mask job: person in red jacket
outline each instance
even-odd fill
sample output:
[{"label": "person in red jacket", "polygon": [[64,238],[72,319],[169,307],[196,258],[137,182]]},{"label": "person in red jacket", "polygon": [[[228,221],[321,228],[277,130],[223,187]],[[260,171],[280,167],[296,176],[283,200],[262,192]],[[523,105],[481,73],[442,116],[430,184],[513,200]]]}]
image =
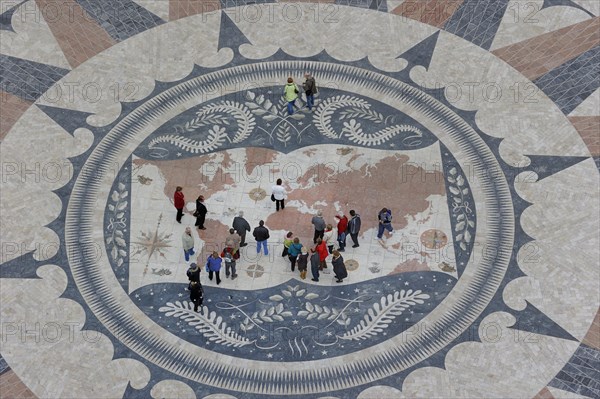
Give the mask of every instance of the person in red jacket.
[{"label": "person in red jacket", "polygon": [[341,212],[334,217],[338,220],[337,229],[337,239],[339,247],[338,252],[345,252],[346,240],[347,235],[346,233],[348,226],[348,218]]},{"label": "person in red jacket", "polygon": [[328,249],[326,243],[321,238],[317,238],[317,243],[313,251],[319,254],[319,270],[322,270],[321,271],[325,268],[327,268],[326,262],[326,258],[327,258],[329,254]]},{"label": "person in red jacket", "polygon": [[174,205],[177,210],[176,222],[180,223],[183,215],[183,209],[185,205],[184,195],[182,191],[182,187],[181,186],[177,186],[174,195]]}]

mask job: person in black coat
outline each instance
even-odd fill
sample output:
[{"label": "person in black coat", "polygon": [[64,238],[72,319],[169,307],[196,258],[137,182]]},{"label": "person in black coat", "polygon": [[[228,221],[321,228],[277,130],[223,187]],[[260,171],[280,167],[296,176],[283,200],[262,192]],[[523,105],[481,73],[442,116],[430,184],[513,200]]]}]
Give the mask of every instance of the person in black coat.
[{"label": "person in black coat", "polygon": [[270,236],[269,231],[264,225],[264,220],[259,220],[259,226],[254,229],[253,235],[257,243],[257,254],[260,253],[262,246],[264,253],[264,255],[268,255],[267,241]]},{"label": "person in black coat", "polygon": [[207,230],[204,226],[206,216],[207,212],[207,209],[203,202],[204,202],[204,197],[201,195],[197,198],[196,203],[196,211],[194,212],[194,216],[196,216],[196,220],[195,225],[198,229],[203,230]]},{"label": "person in black coat", "polygon": [[333,255],[332,262],[334,273],[336,278],[336,282],[339,283],[343,282],[343,279],[347,277],[348,275],[344,262],[344,260],[339,251],[334,250],[332,254]]},{"label": "person in black coat", "polygon": [[200,282],[200,269],[197,265],[196,263],[192,263],[191,262],[190,267],[186,273],[190,282]]},{"label": "person in black coat", "polygon": [[[320,261],[320,257],[318,252],[313,252],[313,253],[310,258],[312,277],[313,275],[312,281],[317,282],[319,281],[319,273]],[[311,251],[313,251],[312,248]]]},{"label": "person in black coat", "polygon": [[192,280],[189,284],[188,288],[190,292],[190,299],[191,301],[194,305],[194,311],[198,313],[198,306],[202,306],[203,300],[203,290],[202,286],[199,282],[193,281]]},{"label": "person in black coat", "polygon": [[240,243],[240,247],[243,247],[247,245],[245,241],[246,233],[251,231],[250,225],[247,221],[243,216],[245,214],[241,210],[238,215],[234,219],[232,225],[236,232],[241,238]]}]

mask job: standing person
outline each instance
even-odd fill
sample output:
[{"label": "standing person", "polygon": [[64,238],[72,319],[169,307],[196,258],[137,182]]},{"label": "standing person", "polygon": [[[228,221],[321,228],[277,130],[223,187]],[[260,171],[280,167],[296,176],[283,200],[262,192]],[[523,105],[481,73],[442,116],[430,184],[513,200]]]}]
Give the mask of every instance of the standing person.
[{"label": "standing person", "polygon": [[203,300],[203,290],[202,286],[199,282],[195,281],[191,281],[188,286],[188,290],[190,291],[190,299],[191,301],[194,305],[194,312],[198,312],[198,306],[202,306]]},{"label": "standing person", "polygon": [[328,249],[329,253],[333,253],[334,243],[334,233],[333,228],[331,224],[327,224],[326,228],[324,232],[323,239]]},{"label": "standing person", "polygon": [[[301,245],[298,237],[295,237],[291,243],[288,249],[288,257],[291,263],[291,271],[294,272],[295,270],[296,263],[297,259],[300,254],[303,247]],[[299,267],[298,265],[299,269],[300,271],[300,265]]]},{"label": "standing person", "polygon": [[240,237],[240,242],[239,246],[244,247],[248,245],[245,241],[246,233],[251,231],[250,225],[247,221],[243,216],[244,215],[243,211],[239,211],[238,216],[235,217],[233,221],[232,226]]},{"label": "standing person", "polygon": [[276,205],[276,211],[278,211],[280,207],[280,205],[282,210],[285,208],[284,201],[287,195],[285,188],[282,185],[282,179],[278,178],[276,182],[276,185],[272,186],[272,199],[275,201]]},{"label": "standing person", "polygon": [[379,226],[378,231],[377,238],[381,240],[383,236],[384,231],[387,230],[392,233],[393,229],[391,224],[392,218],[391,211],[384,207],[378,214]]},{"label": "standing person", "polygon": [[313,275],[312,281],[317,282],[319,281],[319,273],[320,267],[319,269],[320,262],[318,253],[313,251],[313,252],[310,258],[312,277]]},{"label": "standing person", "polygon": [[270,239],[269,231],[264,225],[264,220],[259,220],[259,226],[254,229],[253,235],[257,243],[257,254],[259,254],[261,250],[261,245],[263,249],[264,255],[268,255],[267,241],[269,237]]},{"label": "standing person", "polygon": [[231,248],[233,251],[233,253],[238,253],[240,246],[241,241],[241,237],[236,233],[234,228],[230,228],[229,230],[229,234],[226,238],[225,243],[226,248]]},{"label": "standing person", "polygon": [[289,231],[283,241],[284,247],[284,248],[282,252],[282,257],[284,257],[288,255],[290,246],[293,242],[292,235],[293,237],[293,234],[290,230],[290,233]]},{"label": "standing person", "polygon": [[343,282],[343,279],[347,277],[348,274],[344,262],[344,260],[339,251],[335,250],[333,253],[332,263],[334,272],[336,278],[336,282],[339,283]]},{"label": "standing person", "polygon": [[216,282],[218,286],[221,282],[220,275],[220,271],[222,264],[222,259],[216,251],[212,251],[214,252],[207,258],[206,267],[209,274],[209,280],[213,280],[213,274],[217,275],[216,276]]},{"label": "standing person", "polygon": [[327,258],[329,254],[325,241],[318,237],[317,242],[314,251],[319,254],[319,270],[324,270],[322,269],[327,268],[326,259]]},{"label": "standing person", "polygon": [[192,234],[192,231],[190,227],[186,227],[185,231],[182,236],[182,242],[184,253],[186,263],[190,260],[190,256],[195,254],[194,249],[194,238]]},{"label": "standing person", "polygon": [[348,223],[348,231],[354,244],[351,248],[355,248],[359,247],[358,239],[358,235],[360,231],[361,226],[361,222],[360,215],[355,212],[354,210],[350,210],[349,213],[351,217],[350,221]]},{"label": "standing person", "polygon": [[204,202],[204,197],[201,195],[197,198],[196,203],[196,211],[194,212],[194,216],[196,216],[196,220],[195,225],[198,229],[202,230],[206,230],[205,226],[204,228],[205,218],[207,213],[207,209],[203,202]]},{"label": "standing person", "polygon": [[[297,260],[298,271],[300,272],[300,277],[305,280],[307,272],[308,255],[309,257],[308,250],[306,247],[301,247],[301,251],[296,260]],[[317,266],[317,274],[318,272],[318,264]]]},{"label": "standing person", "polygon": [[185,205],[185,201],[181,186],[177,186],[174,195],[174,205],[177,210],[176,220],[179,224],[180,223],[183,215],[183,209]]},{"label": "standing person", "polygon": [[190,282],[200,282],[200,274],[201,270],[200,269],[197,265],[196,263],[191,263],[189,268],[186,273],[188,278]]},{"label": "standing person", "polygon": [[335,217],[338,219],[337,228],[337,240],[339,247],[338,252],[344,252],[345,250],[347,234],[346,232],[348,227],[348,220],[346,216],[341,212]]},{"label": "standing person", "polygon": [[315,80],[309,73],[305,73],[305,83],[304,81],[303,86],[306,96],[308,108],[310,112],[314,106],[314,95],[318,93],[318,92]]},{"label": "standing person", "polygon": [[292,115],[294,111],[295,102],[298,97],[299,90],[294,82],[292,77],[288,77],[287,83],[284,87],[283,95],[286,101],[287,101],[287,105],[288,115]]},{"label": "standing person", "polygon": [[311,222],[314,226],[314,230],[313,243],[316,244],[318,238],[323,238],[324,232],[326,225],[326,224],[322,216],[322,212],[323,211],[319,210],[316,215],[312,218]]},{"label": "standing person", "polygon": [[234,250],[232,247],[225,247],[221,254],[221,256],[225,262],[226,278],[230,276],[230,270],[231,272],[231,279],[234,280],[237,276],[236,269],[236,260],[240,258],[239,251]]}]

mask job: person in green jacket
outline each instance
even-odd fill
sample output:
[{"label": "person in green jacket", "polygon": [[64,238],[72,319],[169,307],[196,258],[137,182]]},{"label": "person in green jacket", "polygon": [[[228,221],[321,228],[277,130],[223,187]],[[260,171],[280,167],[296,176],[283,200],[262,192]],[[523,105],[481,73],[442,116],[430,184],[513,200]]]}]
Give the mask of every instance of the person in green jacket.
[{"label": "person in green jacket", "polygon": [[295,102],[298,97],[299,90],[294,82],[292,77],[289,77],[285,86],[283,94],[287,103],[288,115],[292,115],[294,111]]}]

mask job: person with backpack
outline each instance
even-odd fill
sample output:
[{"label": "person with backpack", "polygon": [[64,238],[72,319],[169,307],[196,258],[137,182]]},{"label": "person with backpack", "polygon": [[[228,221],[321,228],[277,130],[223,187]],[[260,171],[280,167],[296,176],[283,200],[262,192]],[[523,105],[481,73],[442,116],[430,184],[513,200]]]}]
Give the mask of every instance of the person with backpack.
[{"label": "person with backpack", "polygon": [[314,106],[314,95],[318,93],[318,91],[315,80],[309,73],[305,73],[305,81],[303,84],[303,86],[306,96],[308,110],[311,111]]},{"label": "person with backpack", "polygon": [[383,208],[379,213],[378,215],[379,223],[377,238],[381,240],[383,236],[385,230],[392,232],[393,228],[391,224],[392,218],[391,211],[386,208]]},{"label": "person with backpack", "polygon": [[235,251],[233,252],[238,252],[240,247],[241,239],[241,237],[236,232],[234,228],[230,228],[229,231],[229,235],[226,237],[225,242],[225,246],[233,249]]},{"label": "person with backpack", "polygon": [[202,306],[203,300],[203,289],[201,283],[195,281],[191,281],[188,286],[188,289],[190,293],[190,300],[194,305],[194,312],[198,312],[198,307]]},{"label": "person with backpack", "polygon": [[295,102],[298,97],[299,92],[298,88],[294,82],[292,77],[288,77],[287,83],[284,87],[283,95],[287,103],[288,115],[292,115],[294,111]]},{"label": "person with backpack", "polygon": [[[297,263],[298,271],[300,272],[300,276],[303,280],[304,279],[306,278],[307,270],[308,259],[309,253],[308,255],[308,250],[306,247],[302,247],[299,254],[296,259]],[[317,274],[318,272],[318,266],[317,268]]]},{"label": "person with backpack", "polygon": [[240,256],[238,251],[231,247],[226,246],[221,254],[221,258],[223,258],[225,265],[226,278],[231,275],[231,279],[233,280],[238,276],[236,272],[236,261]]}]

